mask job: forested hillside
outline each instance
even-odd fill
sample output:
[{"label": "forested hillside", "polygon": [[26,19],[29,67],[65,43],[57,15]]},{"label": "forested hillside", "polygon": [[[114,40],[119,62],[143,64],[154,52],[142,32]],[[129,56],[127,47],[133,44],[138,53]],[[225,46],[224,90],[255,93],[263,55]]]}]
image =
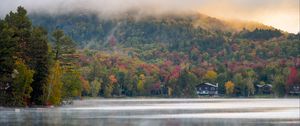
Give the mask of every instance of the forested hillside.
[{"label": "forested hillside", "polygon": [[[255,95],[255,85],[260,84],[269,84],[273,85],[274,96],[282,96],[289,95],[290,88],[295,85],[300,85],[300,34],[289,34],[269,26],[253,22],[231,21],[224,21],[200,14],[182,15],[166,15],[158,17],[139,17],[129,14],[119,18],[105,19],[91,13],[74,13],[62,15],[30,14],[28,21],[26,13],[20,10],[16,13],[10,13],[1,23],[0,27],[1,39],[1,85],[0,90],[6,90],[3,96],[16,95],[13,91],[7,91],[6,84],[15,85],[21,83],[11,76],[14,71],[31,73],[22,75],[27,78],[31,78],[26,81],[26,92],[19,97],[24,101],[28,99],[37,104],[60,104],[63,99],[79,96],[101,96],[105,97],[124,96],[151,96],[174,97],[196,97],[195,86],[203,82],[219,83],[219,93],[228,96],[240,96],[247,97]],[[15,15],[21,15],[22,20],[17,21]],[[9,47],[17,47],[10,50],[5,49]],[[16,41],[17,45],[9,45]],[[19,47],[25,42],[25,46]]]}]

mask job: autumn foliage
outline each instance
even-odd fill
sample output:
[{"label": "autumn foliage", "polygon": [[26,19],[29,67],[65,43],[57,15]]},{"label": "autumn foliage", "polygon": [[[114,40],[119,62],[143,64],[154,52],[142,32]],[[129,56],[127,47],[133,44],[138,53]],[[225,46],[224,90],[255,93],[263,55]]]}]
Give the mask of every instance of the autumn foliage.
[{"label": "autumn foliage", "polygon": [[229,81],[225,83],[226,94],[229,95],[233,94],[234,92],[234,83],[231,81]]}]

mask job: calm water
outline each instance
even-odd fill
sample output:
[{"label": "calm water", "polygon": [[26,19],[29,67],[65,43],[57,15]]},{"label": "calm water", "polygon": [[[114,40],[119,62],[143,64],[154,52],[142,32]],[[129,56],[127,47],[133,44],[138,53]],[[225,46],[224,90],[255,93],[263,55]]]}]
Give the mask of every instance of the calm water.
[{"label": "calm water", "polygon": [[18,125],[22,126],[31,125],[47,125],[52,126],[64,125],[71,126],[76,125],[85,126],[83,125],[106,126],[188,126],[209,125],[232,126],[254,126],[258,125],[269,126],[300,126],[300,99],[104,99],[94,99],[90,100],[75,101],[74,104],[56,108],[27,108],[23,109],[5,108],[0,108],[0,126],[13,125]]}]

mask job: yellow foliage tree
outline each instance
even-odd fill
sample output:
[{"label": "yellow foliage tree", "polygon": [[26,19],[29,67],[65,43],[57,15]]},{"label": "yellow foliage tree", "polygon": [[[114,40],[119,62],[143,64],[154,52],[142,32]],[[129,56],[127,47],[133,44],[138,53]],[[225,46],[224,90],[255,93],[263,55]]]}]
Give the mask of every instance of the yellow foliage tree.
[{"label": "yellow foliage tree", "polygon": [[215,80],[217,77],[217,73],[215,71],[211,70],[207,71],[204,77],[204,79],[211,82]]},{"label": "yellow foliage tree", "polygon": [[231,95],[229,94],[233,94],[234,90],[234,83],[231,81],[229,81],[225,83],[226,94]]},{"label": "yellow foliage tree", "polygon": [[53,66],[50,71],[50,73],[48,77],[48,86],[47,84],[44,88],[45,100],[46,104],[59,105],[61,103],[62,97],[62,85],[63,87],[62,78],[63,71],[62,68],[61,69],[60,64],[57,60]]},{"label": "yellow foliage tree", "polygon": [[139,77],[139,79],[137,85],[137,89],[140,94],[144,91],[144,86],[145,78],[144,74],[141,74]]},{"label": "yellow foliage tree", "polygon": [[18,59],[15,64],[16,68],[13,73],[12,75],[14,79],[13,87],[13,93],[14,105],[19,106],[21,106],[26,105],[30,97],[30,93],[31,93],[33,89],[32,88],[30,85],[33,81],[33,77],[34,71],[30,69],[29,68],[29,67],[25,65],[23,61]]}]

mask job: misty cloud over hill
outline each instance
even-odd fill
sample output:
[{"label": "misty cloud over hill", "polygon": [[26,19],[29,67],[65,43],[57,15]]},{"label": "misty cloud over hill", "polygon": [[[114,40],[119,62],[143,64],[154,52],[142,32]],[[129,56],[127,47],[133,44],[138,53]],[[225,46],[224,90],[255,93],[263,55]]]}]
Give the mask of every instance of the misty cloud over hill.
[{"label": "misty cloud over hill", "polygon": [[103,0],[44,0],[40,1],[32,0],[2,0],[0,6],[0,17],[2,17],[10,11],[15,9],[17,6],[22,5],[30,12],[57,14],[61,14],[80,11],[97,13],[97,15],[108,18],[118,17],[125,14],[129,11],[135,11],[136,16],[151,15],[160,15],[173,13],[177,14],[196,13],[202,13],[213,17],[229,19],[237,19],[254,21],[263,23],[287,31],[295,33],[299,32],[299,0],[242,0],[186,0],[185,1],[179,0],[109,0],[111,1]]}]

